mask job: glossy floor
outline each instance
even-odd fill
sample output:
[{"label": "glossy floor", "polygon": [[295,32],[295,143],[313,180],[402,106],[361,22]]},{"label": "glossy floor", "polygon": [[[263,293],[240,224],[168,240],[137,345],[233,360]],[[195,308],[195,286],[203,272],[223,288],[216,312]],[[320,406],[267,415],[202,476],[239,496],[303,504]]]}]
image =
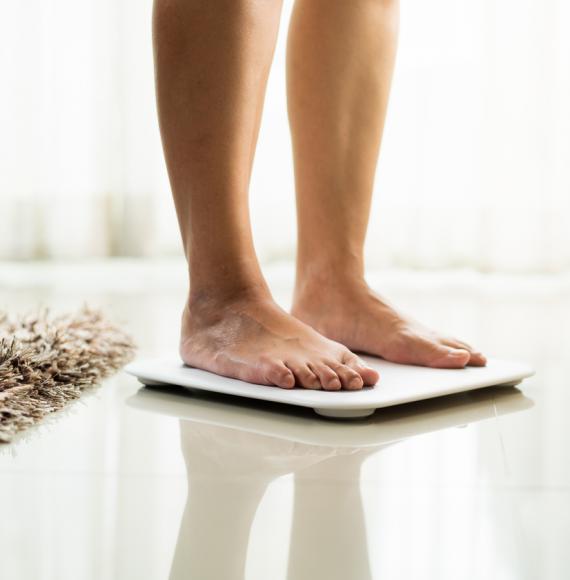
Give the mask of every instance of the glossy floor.
[{"label": "glossy floor", "polygon": [[[537,375],[516,389],[494,389],[381,411],[359,423],[330,422],[306,411],[265,404],[238,404],[230,398],[193,395],[179,389],[141,389],[135,379],[122,373],[105,383],[99,390],[10,446],[0,448],[0,577],[32,580],[131,579],[261,580],[348,579],[564,579],[570,577],[570,337],[570,284],[567,278],[509,278],[468,274],[387,273],[371,276],[371,282],[424,321],[464,337],[492,356],[523,359],[536,367]],[[87,302],[102,307],[132,332],[145,356],[176,347],[180,306],[186,289],[182,263],[117,263],[68,266],[3,265],[0,275],[0,309],[26,310],[39,302],[60,311]],[[268,269],[275,293],[284,305],[291,286],[290,267]]]}]

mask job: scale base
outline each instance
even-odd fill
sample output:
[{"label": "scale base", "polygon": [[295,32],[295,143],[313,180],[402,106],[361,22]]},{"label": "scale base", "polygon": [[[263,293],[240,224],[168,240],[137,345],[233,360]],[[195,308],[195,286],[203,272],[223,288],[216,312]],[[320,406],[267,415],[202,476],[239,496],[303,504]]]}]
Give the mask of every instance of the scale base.
[{"label": "scale base", "polygon": [[128,365],[125,370],[136,377],[143,385],[154,387],[182,386],[194,390],[235,396],[244,399],[273,402],[309,408],[322,417],[345,420],[366,418],[372,415],[376,409],[493,386],[513,387],[534,373],[526,364],[495,359],[489,360],[486,367],[467,367],[463,369],[437,369],[415,366],[400,365],[372,357],[362,357],[380,372],[380,381],[373,387],[367,387],[359,391],[328,391],[297,388],[293,389],[282,389],[272,386],[251,384],[187,366],[175,357],[138,360]]}]

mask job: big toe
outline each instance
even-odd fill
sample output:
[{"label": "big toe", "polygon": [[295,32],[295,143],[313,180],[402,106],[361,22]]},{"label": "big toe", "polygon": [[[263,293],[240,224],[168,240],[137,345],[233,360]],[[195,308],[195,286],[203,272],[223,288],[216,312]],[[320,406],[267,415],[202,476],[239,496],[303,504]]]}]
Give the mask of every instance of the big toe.
[{"label": "big toe", "polygon": [[471,366],[485,366],[487,363],[487,359],[482,353],[476,352],[470,352],[470,358],[468,364]]},{"label": "big toe", "polygon": [[376,384],[379,380],[380,376],[378,372],[373,368],[366,365],[363,362],[358,371],[362,378],[365,386],[372,386]]},{"label": "big toe", "polygon": [[476,350],[469,344],[459,340],[455,339],[445,339],[440,342],[446,346],[456,349],[462,350],[466,350],[469,352],[470,356],[469,360],[467,364],[470,366],[485,366],[487,362],[486,357],[480,352]]},{"label": "big toe", "polygon": [[438,346],[427,362],[428,366],[436,368],[464,368],[468,363],[470,361],[471,355],[466,349],[462,349],[444,346]]}]

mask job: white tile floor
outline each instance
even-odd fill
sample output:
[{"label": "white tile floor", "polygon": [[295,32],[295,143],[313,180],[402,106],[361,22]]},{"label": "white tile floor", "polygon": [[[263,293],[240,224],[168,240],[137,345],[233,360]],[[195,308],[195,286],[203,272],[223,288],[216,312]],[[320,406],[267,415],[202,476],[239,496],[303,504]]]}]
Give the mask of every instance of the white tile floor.
[{"label": "white tile floor", "polygon": [[[568,277],[514,278],[458,273],[385,273],[370,275],[371,282],[420,319],[461,336],[491,355],[526,360],[539,372],[518,390],[480,392],[383,411],[360,424],[333,423],[304,412],[272,406],[233,405],[223,398],[193,398],[181,392],[140,391],[136,381],[122,372],[97,391],[13,445],[0,447],[0,577],[12,580],[151,580],[163,578],[209,580],[461,579],[561,580],[570,577],[570,284]],[[0,264],[0,309],[23,311],[40,302],[59,311],[87,302],[104,308],[136,337],[143,355],[176,348],[179,310],[186,288],[183,265],[175,260],[168,262],[85,263],[77,265]],[[292,277],[290,266],[267,268],[278,299],[286,305]]]}]

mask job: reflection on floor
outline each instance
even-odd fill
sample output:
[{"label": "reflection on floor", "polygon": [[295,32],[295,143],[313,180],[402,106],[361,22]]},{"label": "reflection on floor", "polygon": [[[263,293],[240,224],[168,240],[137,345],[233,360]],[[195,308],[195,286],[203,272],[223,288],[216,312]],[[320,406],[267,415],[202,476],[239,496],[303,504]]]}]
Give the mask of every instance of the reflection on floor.
[{"label": "reflection on floor", "polygon": [[[0,572],[3,578],[46,579],[284,579],[561,579],[570,576],[570,467],[569,376],[570,288],[569,279],[484,277],[470,273],[438,274],[385,272],[370,277],[373,284],[424,321],[461,336],[493,356],[526,359],[538,372],[518,389],[492,389],[380,411],[368,420],[352,423],[327,421],[307,410],[248,403],[176,389],[142,389],[133,378],[121,373],[92,395],[10,447],[0,448]],[[105,308],[134,334],[144,355],[176,348],[180,305],[187,287],[181,262],[122,263],[49,266],[4,265],[0,273],[0,309],[25,310],[38,303],[65,310],[86,301]],[[290,266],[267,269],[278,299],[285,305],[292,278]]]}]

